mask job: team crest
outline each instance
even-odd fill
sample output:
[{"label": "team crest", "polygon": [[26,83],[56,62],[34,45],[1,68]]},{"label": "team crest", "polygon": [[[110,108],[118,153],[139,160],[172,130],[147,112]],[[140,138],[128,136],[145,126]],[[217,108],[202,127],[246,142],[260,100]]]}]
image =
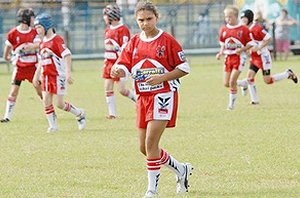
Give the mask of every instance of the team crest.
[{"label": "team crest", "polygon": [[165,54],[165,46],[158,46],[156,49],[157,52],[156,55],[158,58],[163,58]]}]

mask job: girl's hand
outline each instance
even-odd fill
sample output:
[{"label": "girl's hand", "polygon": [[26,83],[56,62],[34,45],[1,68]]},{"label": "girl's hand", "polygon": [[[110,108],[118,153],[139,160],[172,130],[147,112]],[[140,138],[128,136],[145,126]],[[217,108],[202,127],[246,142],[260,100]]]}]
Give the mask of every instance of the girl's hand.
[{"label": "girl's hand", "polygon": [[67,76],[67,80],[68,84],[71,84],[69,85],[73,84],[74,81],[71,77],[70,75],[68,78]]},{"label": "girl's hand", "polygon": [[155,75],[149,75],[145,80],[147,81],[145,82],[152,86],[162,83],[164,81],[162,77],[164,75],[158,74],[153,74]]},{"label": "girl's hand", "polygon": [[72,85],[74,81],[71,77],[71,72],[67,72],[66,77],[67,83],[71,85],[71,83]]},{"label": "girl's hand", "polygon": [[125,70],[121,69],[115,65],[113,65],[113,67],[111,69],[111,73],[110,74],[112,78],[125,77],[126,76],[124,71]]}]

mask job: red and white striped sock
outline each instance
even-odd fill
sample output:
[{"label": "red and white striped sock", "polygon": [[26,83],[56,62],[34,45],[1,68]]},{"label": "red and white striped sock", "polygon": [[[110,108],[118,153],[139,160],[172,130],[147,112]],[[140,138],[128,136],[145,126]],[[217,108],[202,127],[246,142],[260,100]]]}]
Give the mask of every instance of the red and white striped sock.
[{"label": "red and white striped sock", "polygon": [[251,100],[251,102],[258,103],[256,102],[260,102],[259,101],[256,88],[255,80],[254,78],[250,78],[249,80],[248,78],[249,89]]},{"label": "red and white striped sock", "polygon": [[115,116],[116,118],[116,105],[114,93],[113,91],[107,91],[106,94],[106,101],[108,105],[108,112],[110,116]]},{"label": "red and white striped sock", "polygon": [[65,104],[63,108],[63,110],[71,113],[76,116],[78,116],[82,113],[80,109],[71,104],[67,102],[65,102]]},{"label": "red and white striped sock", "polygon": [[160,154],[161,164],[164,165],[174,172],[178,177],[182,177],[182,176],[184,172],[184,167],[182,163],[178,162],[175,158],[170,155],[163,149],[162,148]]},{"label": "red and white striped sock", "polygon": [[147,159],[147,163],[148,179],[148,187],[147,191],[157,192],[157,190],[160,174],[160,170],[161,162],[160,158],[157,158],[153,159]]},{"label": "red and white striped sock", "polygon": [[54,105],[50,105],[50,106],[45,107],[45,113],[50,127],[53,128],[57,128],[56,116],[54,107],[52,106]]}]

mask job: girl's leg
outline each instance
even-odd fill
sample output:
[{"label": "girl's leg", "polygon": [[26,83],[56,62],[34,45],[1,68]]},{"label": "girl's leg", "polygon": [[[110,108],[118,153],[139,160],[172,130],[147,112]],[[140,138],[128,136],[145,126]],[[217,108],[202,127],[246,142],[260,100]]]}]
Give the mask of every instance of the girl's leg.
[{"label": "girl's leg", "polygon": [[256,86],[255,81],[255,77],[256,73],[255,71],[250,69],[247,75],[249,88],[250,96],[251,100],[251,104],[259,104],[259,100],[258,98]]},{"label": "girl's leg", "polygon": [[2,124],[3,123],[8,122],[11,120],[12,116],[16,101],[19,91],[21,83],[21,81],[19,81],[18,85],[16,84],[12,84],[11,87],[10,92],[7,99],[6,104],[5,114],[3,119],[1,119]]},{"label": "girl's leg", "polygon": [[53,94],[48,92],[42,92],[43,98],[44,107],[45,109],[45,113],[48,121],[49,127],[47,131],[48,132],[54,132],[58,130],[57,122],[56,117],[55,111],[54,107],[52,103],[53,99]]},{"label": "girl's leg", "polygon": [[105,94],[106,100],[108,107],[108,114],[107,118],[110,119],[115,119],[117,115],[116,110],[116,105],[114,91],[113,92],[114,81],[111,79],[105,79],[104,84]]},{"label": "girl's leg", "polygon": [[77,121],[79,130],[83,130],[85,128],[86,124],[86,117],[85,113],[83,109],[78,108],[72,104],[64,101],[64,96],[62,95],[57,95],[57,107],[67,112],[69,112],[76,116]]},{"label": "girl's leg", "polygon": [[230,76],[229,83],[230,92],[229,97],[229,101],[227,110],[233,110],[235,106],[237,97],[237,80],[241,72],[237,70],[233,69]]},{"label": "girl's leg", "polygon": [[[141,151],[146,153],[147,160],[148,182],[148,186],[147,190],[146,195],[150,193],[156,194],[160,175],[160,164],[161,166],[159,143],[161,136],[168,122],[169,121],[163,121],[153,120],[148,122],[147,129],[139,129],[140,134],[141,133],[145,133],[145,135],[140,135],[140,144],[141,144],[140,148],[142,148],[144,144],[145,146],[145,150],[141,149]],[[143,137],[144,139],[144,143],[143,142]]]}]

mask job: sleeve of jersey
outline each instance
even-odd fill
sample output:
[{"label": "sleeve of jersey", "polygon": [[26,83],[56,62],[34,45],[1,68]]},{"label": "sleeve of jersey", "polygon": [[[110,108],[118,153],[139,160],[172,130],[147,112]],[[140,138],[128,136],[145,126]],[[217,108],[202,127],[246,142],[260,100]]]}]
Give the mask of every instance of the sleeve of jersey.
[{"label": "sleeve of jersey", "polygon": [[250,32],[248,28],[245,28],[245,36],[244,34],[245,38],[245,47],[246,45],[255,46],[256,45],[255,41],[252,40],[250,34]]},{"label": "sleeve of jersey", "polygon": [[61,37],[57,37],[56,41],[55,42],[57,43],[59,54],[60,52],[61,57],[64,57],[68,55],[71,55],[71,52],[66,46],[63,39]]},{"label": "sleeve of jersey", "polygon": [[222,35],[223,35],[224,29],[226,27],[222,26],[219,31],[219,42],[220,46],[224,46],[225,41]]},{"label": "sleeve of jersey", "polygon": [[172,50],[170,50],[168,51],[172,54],[167,55],[172,58],[168,59],[170,60],[170,65],[175,65],[175,69],[176,68],[186,73],[189,73],[190,71],[190,67],[188,63],[187,62],[184,51],[183,50],[179,43],[174,39],[174,40],[170,42],[172,42]]},{"label": "sleeve of jersey", "polygon": [[12,42],[10,41],[13,41],[13,36],[10,32],[7,36],[7,40],[5,41],[5,45],[6,45],[10,47],[12,47]]},{"label": "sleeve of jersey", "polygon": [[133,46],[131,40],[130,40],[128,44],[126,46],[122,51],[120,55],[115,64],[118,67],[124,70],[127,77],[131,72],[132,62],[132,58]]},{"label": "sleeve of jersey", "polygon": [[262,31],[263,35],[263,40],[265,41],[270,39],[271,37],[271,36],[267,31],[263,29]]},{"label": "sleeve of jersey", "polygon": [[123,34],[121,38],[120,37],[121,41],[120,42],[121,50],[123,50],[129,41],[130,37],[130,33],[128,29],[129,28],[124,28]]}]

